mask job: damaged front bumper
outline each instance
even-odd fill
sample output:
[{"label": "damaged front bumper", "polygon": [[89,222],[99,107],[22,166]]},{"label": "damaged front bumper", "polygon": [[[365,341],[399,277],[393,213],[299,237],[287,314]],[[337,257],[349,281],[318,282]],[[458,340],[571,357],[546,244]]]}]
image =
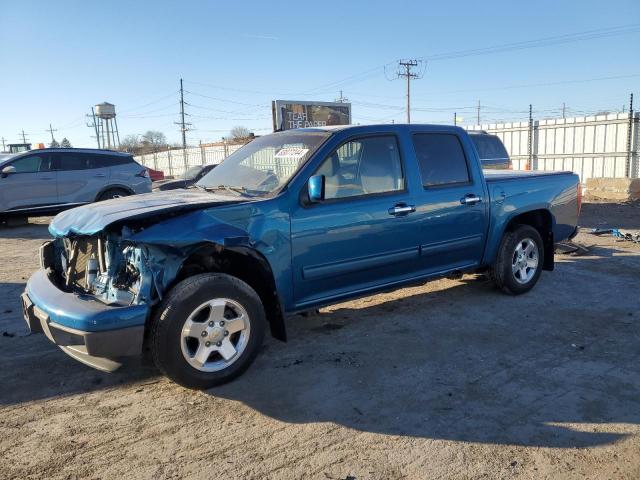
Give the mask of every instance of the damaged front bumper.
[{"label": "damaged front bumper", "polygon": [[66,353],[81,362],[103,371],[113,371],[121,366],[121,358],[141,354],[145,324],[150,307],[145,304],[125,306],[108,305],[97,300],[93,296],[62,291],[51,281],[46,270],[40,268],[29,280],[25,291],[22,295],[24,317],[32,333],[42,332]]}]

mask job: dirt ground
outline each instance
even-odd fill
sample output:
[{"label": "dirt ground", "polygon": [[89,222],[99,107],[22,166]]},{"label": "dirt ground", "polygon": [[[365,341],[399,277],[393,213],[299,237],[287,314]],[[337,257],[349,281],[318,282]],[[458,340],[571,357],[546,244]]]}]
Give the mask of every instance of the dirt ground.
[{"label": "dirt ground", "polygon": [[29,226],[0,229],[0,432],[0,478],[205,478],[421,479],[430,478],[640,478],[640,245],[587,233],[592,226],[640,229],[640,205],[584,204],[578,243],[590,248],[583,256],[559,255],[555,272],[544,272],[537,287],[527,295],[512,298],[496,291],[483,277],[466,276],[459,280],[442,280],[333,306],[312,317],[294,316],[288,322],[290,341],[286,344],[268,338],[257,361],[245,375],[230,384],[205,392],[189,391],[161,378],[151,366],[133,363],[113,374],[101,373],[70,359],[42,335],[29,335],[20,312],[19,296],[29,275],[38,267],[37,248],[47,235],[46,219],[32,219]]}]

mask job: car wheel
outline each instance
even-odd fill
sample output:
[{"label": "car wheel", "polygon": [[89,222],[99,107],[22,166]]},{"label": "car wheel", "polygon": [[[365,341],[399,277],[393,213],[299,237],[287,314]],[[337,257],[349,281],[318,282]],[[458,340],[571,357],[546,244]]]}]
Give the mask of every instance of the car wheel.
[{"label": "car wheel", "polygon": [[175,382],[189,388],[205,389],[228,382],[243,373],[254,360],[263,342],[266,322],[264,308],[258,295],[249,285],[235,277],[225,274],[211,273],[195,275],[184,280],[171,290],[156,310],[150,332],[150,346],[154,362],[161,371]]},{"label": "car wheel", "polygon": [[544,251],[542,239],[538,231],[533,227],[526,225],[522,225],[505,233],[495,262],[491,270],[491,275],[497,287],[510,294],[515,295],[525,293],[535,286],[540,276],[544,259]]},{"label": "car wheel", "polygon": [[128,191],[118,188],[113,188],[105,191],[98,196],[97,201],[102,201],[122,197],[130,195]]}]

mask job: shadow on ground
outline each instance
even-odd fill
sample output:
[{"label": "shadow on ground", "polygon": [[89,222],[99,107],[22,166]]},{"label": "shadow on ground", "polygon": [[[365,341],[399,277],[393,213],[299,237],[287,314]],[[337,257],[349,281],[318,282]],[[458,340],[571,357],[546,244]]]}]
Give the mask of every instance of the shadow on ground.
[{"label": "shadow on ground", "polygon": [[[495,291],[483,277],[466,276],[461,282],[439,281],[429,292],[420,287],[403,290],[401,295],[384,294],[332,307],[313,317],[293,316],[288,323],[290,340],[287,345],[268,339],[255,365],[238,380],[207,392],[213,396],[238,401],[279,421],[295,423],[333,422],[361,432],[485,443],[567,448],[579,448],[612,443],[625,436],[611,424],[638,424],[640,420],[640,376],[638,372],[640,325],[637,297],[629,281],[640,272],[640,255],[619,256],[617,250],[600,247],[597,256],[565,257],[554,273],[545,272],[533,293],[513,298]],[[99,390],[135,382],[154,381],[156,369],[144,366],[125,368],[114,374],[104,374],[84,366],[67,357],[41,335],[28,335],[18,316],[9,314],[13,336],[0,338],[0,385],[9,386],[0,393],[0,404],[7,405]],[[14,295],[23,285],[0,283],[0,295]]]}]

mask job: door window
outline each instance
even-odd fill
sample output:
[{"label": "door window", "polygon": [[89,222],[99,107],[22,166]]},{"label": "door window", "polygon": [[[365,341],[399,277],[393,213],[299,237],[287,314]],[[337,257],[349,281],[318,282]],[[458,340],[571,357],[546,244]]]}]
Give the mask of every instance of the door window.
[{"label": "door window", "polygon": [[51,170],[49,156],[41,155],[31,155],[33,156],[24,157],[13,161],[10,165],[14,167],[16,173],[32,173]]},{"label": "door window", "polygon": [[415,150],[420,169],[422,181],[425,187],[435,187],[457,184],[470,183],[470,178],[466,158],[461,143],[456,135],[450,134],[428,133],[430,134],[414,134],[413,141]]},{"label": "door window", "polygon": [[57,163],[56,168],[61,171],[83,170],[88,168],[88,163],[86,157],[79,153],[73,152],[59,152],[55,154]]},{"label": "door window", "polygon": [[325,175],[325,196],[326,200],[404,190],[404,179],[398,147],[395,136],[385,135],[386,136],[367,137],[350,141],[344,144],[326,158],[314,175]]}]

